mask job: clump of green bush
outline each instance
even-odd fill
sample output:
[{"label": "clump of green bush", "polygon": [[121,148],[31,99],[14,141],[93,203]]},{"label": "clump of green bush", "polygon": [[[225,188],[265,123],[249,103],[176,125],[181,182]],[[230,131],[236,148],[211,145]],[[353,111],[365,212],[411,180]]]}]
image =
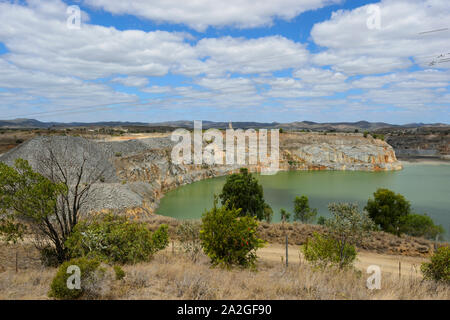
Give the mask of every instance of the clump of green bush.
[{"label": "clump of green bush", "polygon": [[404,233],[412,236],[423,237],[434,240],[437,236],[441,237],[445,232],[444,228],[439,225],[435,225],[432,219],[426,215],[416,214],[411,212],[411,203],[402,195],[396,193],[388,189],[379,188],[368,201],[365,210],[368,212],[369,216],[381,230],[398,235],[399,236]]},{"label": "clump of green bush", "polygon": [[168,243],[168,225],[162,225],[153,233],[142,223],[130,221],[125,217],[108,214],[101,219],[97,219],[90,223],[86,222],[82,222],[78,223],[65,243],[71,257],[87,257],[110,263],[135,263],[149,260],[154,253],[167,247]]},{"label": "clump of green bush", "polygon": [[385,138],[383,134],[374,134],[371,136],[375,139],[379,139],[383,141],[384,141]]},{"label": "clump of green bush", "polygon": [[317,220],[317,224],[320,225],[324,226],[326,223],[326,218],[323,216],[319,216]]},{"label": "clump of green bush", "polygon": [[446,283],[450,285],[450,247],[446,246],[438,249],[433,255],[429,263],[423,263],[421,266],[421,270],[423,274],[425,279],[437,281]]},{"label": "clump of green bush", "polygon": [[[48,296],[53,298],[69,300],[70,299],[77,299],[84,295],[90,286],[90,282],[95,281],[94,273],[103,271],[99,269],[100,263],[98,260],[83,257],[69,260],[65,262],[59,267],[55,277],[53,278]],[[75,271],[67,269],[71,266],[75,266],[79,268],[80,272],[80,288],[69,288],[68,284],[68,280]]]},{"label": "clump of green bush", "polygon": [[116,265],[113,268],[115,275],[115,279],[118,280],[122,280],[125,276],[126,275],[125,272],[120,266]]},{"label": "clump of green bush", "polygon": [[314,233],[313,238],[308,240],[301,248],[305,258],[309,262],[318,267],[323,268],[330,266],[348,267],[352,265],[357,255],[355,246],[350,244],[344,244],[342,250],[344,251],[341,253],[336,239],[329,236]]},{"label": "clump of green bush", "polygon": [[414,213],[406,216],[401,219],[401,232],[412,236],[419,237],[423,237],[427,239],[433,239],[441,237],[445,232],[444,228],[440,225],[436,225],[433,221],[428,215],[424,214],[414,214]]},{"label": "clump of green bush", "polygon": [[202,221],[202,227],[200,231],[200,237],[204,251],[211,260],[212,265],[220,265],[226,267],[231,267],[235,265],[243,267],[254,267],[257,259],[256,250],[264,246],[264,241],[257,236],[257,232],[258,222],[255,217],[249,216],[241,216],[241,209],[229,208],[225,206],[217,207],[217,198],[213,208],[203,214]]}]

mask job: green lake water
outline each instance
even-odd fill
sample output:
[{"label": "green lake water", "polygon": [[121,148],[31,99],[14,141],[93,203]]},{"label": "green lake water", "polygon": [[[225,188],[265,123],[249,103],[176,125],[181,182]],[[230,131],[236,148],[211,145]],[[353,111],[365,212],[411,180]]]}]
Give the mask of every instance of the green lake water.
[{"label": "green lake water", "polygon": [[[274,221],[279,221],[279,209],[284,208],[292,212],[294,197],[300,195],[308,196],[311,208],[318,208],[318,215],[329,216],[327,205],[331,202],[357,202],[362,209],[377,188],[387,188],[404,195],[411,203],[414,212],[421,213],[427,213],[437,224],[441,224],[446,230],[446,238],[450,239],[450,164],[438,164],[404,163],[404,169],[400,171],[384,172],[325,171],[294,171],[280,172],[275,175],[256,175],[264,189],[264,197],[274,211]],[[219,194],[227,177],[219,177],[189,184],[169,192],[163,197],[156,213],[181,219],[199,219],[204,211],[212,207],[214,194]]]}]

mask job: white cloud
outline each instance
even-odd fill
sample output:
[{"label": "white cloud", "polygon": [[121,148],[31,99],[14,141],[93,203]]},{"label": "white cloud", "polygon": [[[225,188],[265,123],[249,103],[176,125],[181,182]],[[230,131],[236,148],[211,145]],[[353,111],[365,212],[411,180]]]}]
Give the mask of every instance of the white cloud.
[{"label": "white cloud", "polygon": [[[159,31],[147,32],[136,30],[121,30],[83,23],[80,30],[72,30],[67,28],[65,20],[67,16],[61,1],[51,0],[54,7],[51,11],[47,3],[45,10],[34,10],[39,7],[36,1],[33,8],[6,3],[0,3],[0,20],[8,28],[0,28],[0,40],[10,50],[6,58],[20,67],[88,79],[94,79],[120,75],[143,77],[148,76],[163,76],[170,72],[188,75],[195,75],[203,73],[213,77],[227,72],[252,73],[269,72],[304,65],[308,59],[308,52],[303,45],[279,36],[264,37],[256,39],[234,38],[230,37],[201,39],[195,46],[187,42],[189,35],[185,33]],[[60,12],[59,18],[55,12]]]},{"label": "white cloud", "polygon": [[114,83],[118,83],[129,87],[143,87],[147,85],[148,85],[149,81],[148,79],[144,77],[129,76],[127,77],[117,77],[110,80],[110,82]]},{"label": "white cloud", "polygon": [[334,71],[318,68],[307,68],[303,69],[300,69],[293,72],[293,76],[297,78],[301,78],[302,81],[308,83],[322,84],[341,83],[347,79],[346,75],[340,72],[332,72]]},{"label": "white cloud", "polygon": [[[170,67],[180,61],[188,61],[196,58],[194,50],[185,40],[186,35],[182,33],[173,33],[162,31],[146,32],[135,30],[120,31],[116,29],[82,23],[80,30],[68,29],[66,25],[66,12],[60,1],[53,0],[54,10],[38,10],[28,7],[6,3],[0,3],[0,20],[5,27],[0,28],[0,39],[10,51],[7,55],[8,60],[23,68],[32,69],[78,77],[85,79],[94,79],[117,74],[140,76],[161,76],[167,74]],[[60,12],[60,18],[54,12],[57,8]],[[47,15],[47,11],[51,11],[51,15]]]},{"label": "white cloud", "polygon": [[[12,91],[3,93],[0,97],[0,105],[9,110],[11,115],[21,115],[36,111],[43,112],[53,113],[53,111],[68,107],[86,107],[94,105],[105,105],[137,101],[137,96],[119,92],[113,90],[108,86],[99,83],[87,82],[72,77],[60,76],[40,71],[33,71],[21,69],[0,58],[0,88],[13,90]],[[88,107],[85,111],[91,111]],[[30,102],[26,105],[24,102]]]},{"label": "white cloud", "polygon": [[308,60],[309,54],[304,45],[285,38],[281,36],[269,36],[255,39],[235,38],[230,37],[214,38],[205,38],[200,40],[195,47],[196,52],[199,58],[205,60],[204,62],[196,61],[194,65],[180,65],[178,69],[173,71],[188,75],[197,75],[203,73],[213,76],[219,76],[227,72],[232,72],[244,74],[262,73],[271,72],[304,65]]},{"label": "white cloud", "polygon": [[[381,29],[369,29],[366,24],[370,15],[367,10],[368,6],[364,6],[351,10],[341,10],[333,13],[331,19],[314,25],[311,35],[315,43],[326,48],[324,52],[318,53],[312,61],[320,65],[331,65],[333,69],[350,74],[366,74],[387,72],[405,68],[412,64],[409,58],[411,57],[422,66],[426,66],[434,57],[448,50],[448,31],[420,35],[421,32],[446,28],[450,19],[450,7],[447,0],[412,1],[400,0],[384,0],[377,4],[380,9]],[[445,68],[445,64],[440,64],[439,67]]]},{"label": "white cloud", "polygon": [[203,31],[209,26],[217,27],[232,26],[240,28],[250,28],[271,25],[274,18],[289,20],[297,16],[303,12],[323,7],[330,4],[343,2],[339,0],[259,0],[256,2],[253,0],[230,0],[226,1],[218,0],[202,0],[190,1],[168,0],[86,0],[83,2],[96,8],[100,8],[114,14],[129,14],[159,22],[166,22],[178,24],[184,24],[198,31]]},{"label": "white cloud", "polygon": [[[159,108],[175,111],[179,119],[192,110],[221,114],[228,110],[251,110],[256,118],[263,113],[268,117],[275,117],[279,114],[301,110],[315,119],[322,113],[342,118],[346,116],[386,114],[389,106],[396,110],[396,114],[422,112],[432,115],[448,113],[450,75],[447,70],[428,67],[422,71],[403,70],[417,61],[427,67],[426,55],[432,58],[436,52],[447,46],[446,34],[441,32],[420,36],[418,32],[442,28],[450,19],[449,10],[442,1],[381,1],[381,30],[368,30],[365,24],[367,13],[364,7],[349,11],[339,11],[329,20],[315,25],[311,36],[322,51],[313,55],[309,52],[306,45],[279,35],[254,38],[224,36],[195,39],[189,34],[181,32],[124,30],[89,24],[86,16],[79,31],[66,28],[66,4],[59,0],[40,1],[29,0],[27,6],[0,1],[0,42],[5,44],[9,52],[0,56],[0,113],[11,115],[60,109],[112,104],[130,101],[130,108],[144,112]],[[137,105],[139,98],[135,95],[114,90],[112,84],[138,88],[144,98],[146,94],[161,95]],[[190,5],[194,8],[200,2],[179,4],[187,19],[179,23],[196,24],[189,21]],[[204,14],[196,21],[204,27],[211,25],[208,21],[211,17]],[[249,17],[261,14],[245,8],[251,2],[243,1],[242,5]],[[229,18],[226,25],[242,26],[237,18]],[[278,6],[275,2],[267,2],[267,12]],[[346,96],[348,89],[360,89],[357,94]],[[149,2],[135,2],[135,8],[146,6]],[[299,2],[285,0],[283,4],[295,6]],[[171,7],[174,3],[161,1],[158,5]],[[288,72],[277,74],[281,70],[292,70],[292,77]],[[96,120],[97,114],[92,113],[88,119]],[[159,82],[157,77],[170,76]],[[110,1],[110,6],[117,5],[117,1]],[[271,14],[267,23],[278,14]],[[217,21],[216,26],[226,22]],[[111,115],[121,114],[115,111]]]}]

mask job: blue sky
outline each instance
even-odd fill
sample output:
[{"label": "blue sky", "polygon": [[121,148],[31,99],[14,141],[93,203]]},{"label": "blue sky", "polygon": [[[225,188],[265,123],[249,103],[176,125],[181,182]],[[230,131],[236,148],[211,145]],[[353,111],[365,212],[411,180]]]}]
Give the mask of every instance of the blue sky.
[{"label": "blue sky", "polygon": [[111,120],[153,122],[173,120],[189,120],[287,122],[304,120],[326,122],[369,120],[403,124],[414,122],[450,122],[450,82],[449,69],[450,7],[445,0],[416,1],[388,0],[383,1],[305,0],[254,1],[248,0],[201,0],[191,3],[185,1],[91,0],[68,1],[56,0],[0,1],[0,119],[35,118],[44,121],[102,121]]}]

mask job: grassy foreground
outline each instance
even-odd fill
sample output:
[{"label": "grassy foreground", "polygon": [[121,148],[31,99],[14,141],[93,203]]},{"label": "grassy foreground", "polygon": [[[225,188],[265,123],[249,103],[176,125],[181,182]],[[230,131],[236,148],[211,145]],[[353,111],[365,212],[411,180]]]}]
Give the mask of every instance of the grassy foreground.
[{"label": "grassy foreground", "polygon": [[[207,258],[203,255],[194,263],[182,253],[169,247],[168,249],[155,255],[152,262],[122,266],[127,276],[122,280],[115,280],[113,272],[109,269],[107,277],[97,284],[97,296],[88,297],[95,299],[450,299],[450,286],[424,281],[419,277],[403,276],[400,280],[397,274],[383,274],[381,290],[371,290],[366,289],[367,276],[364,272],[352,271],[338,271],[331,269],[320,271],[314,270],[307,263],[292,262],[287,270],[282,264],[262,256],[258,264],[258,272],[236,269],[230,271],[218,268],[211,268]],[[0,271],[0,299],[48,299],[47,293],[56,269],[41,267],[31,243],[0,248],[0,262],[3,267]],[[19,253],[19,271],[15,273],[15,254],[17,248]]]}]

